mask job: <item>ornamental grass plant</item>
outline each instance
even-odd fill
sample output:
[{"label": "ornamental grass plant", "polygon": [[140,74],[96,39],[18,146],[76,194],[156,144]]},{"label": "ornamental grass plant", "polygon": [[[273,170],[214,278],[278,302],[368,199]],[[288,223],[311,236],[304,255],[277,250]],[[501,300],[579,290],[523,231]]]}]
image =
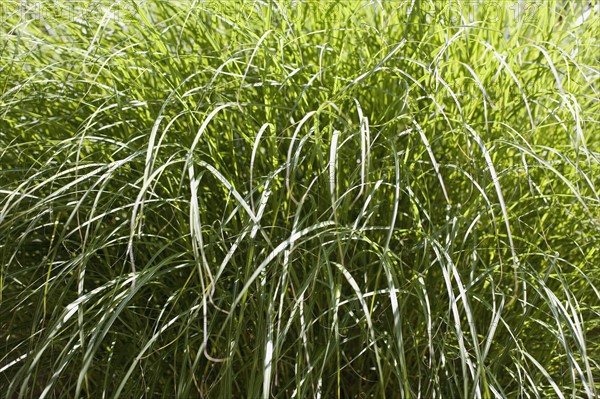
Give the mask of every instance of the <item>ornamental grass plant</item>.
[{"label": "ornamental grass plant", "polygon": [[161,1],[3,1],[0,19],[0,398],[592,398],[600,393],[600,26],[598,2],[564,1],[522,2],[397,1],[189,0]]}]

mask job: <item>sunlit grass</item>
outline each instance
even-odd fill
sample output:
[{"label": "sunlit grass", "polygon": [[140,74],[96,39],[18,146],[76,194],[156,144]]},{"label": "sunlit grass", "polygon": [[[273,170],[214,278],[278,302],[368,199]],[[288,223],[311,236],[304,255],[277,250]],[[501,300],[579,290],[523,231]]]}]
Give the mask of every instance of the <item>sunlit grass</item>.
[{"label": "sunlit grass", "polygon": [[0,56],[0,395],[6,398],[218,397],[593,398],[600,388],[600,195],[599,15],[596,2],[589,13],[581,2],[543,2],[524,10],[507,1],[497,7],[447,2],[406,1],[240,2],[150,0],[146,2],[47,1],[25,10],[17,0],[2,5]]}]

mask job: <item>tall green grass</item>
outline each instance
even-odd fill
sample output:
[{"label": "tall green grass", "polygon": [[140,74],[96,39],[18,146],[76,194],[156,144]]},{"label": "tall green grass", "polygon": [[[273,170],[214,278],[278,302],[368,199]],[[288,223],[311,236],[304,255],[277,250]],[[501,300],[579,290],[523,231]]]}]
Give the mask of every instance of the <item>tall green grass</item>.
[{"label": "tall green grass", "polygon": [[4,398],[296,397],[503,398],[594,398],[600,390],[600,101],[599,14],[577,1],[518,2],[364,1],[120,1],[3,2],[0,36],[0,395]]}]

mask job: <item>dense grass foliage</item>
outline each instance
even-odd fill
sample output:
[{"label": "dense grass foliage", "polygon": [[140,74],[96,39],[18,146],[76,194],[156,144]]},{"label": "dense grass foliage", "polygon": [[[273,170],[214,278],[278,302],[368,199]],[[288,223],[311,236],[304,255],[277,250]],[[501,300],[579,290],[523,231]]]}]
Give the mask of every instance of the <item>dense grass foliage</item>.
[{"label": "dense grass foliage", "polygon": [[491,3],[424,1],[176,1],[112,2],[55,0],[38,2],[3,2],[0,32],[0,395],[4,398],[312,397],[489,398],[594,398],[600,390],[600,101],[600,27],[597,9],[584,14],[583,2]]}]

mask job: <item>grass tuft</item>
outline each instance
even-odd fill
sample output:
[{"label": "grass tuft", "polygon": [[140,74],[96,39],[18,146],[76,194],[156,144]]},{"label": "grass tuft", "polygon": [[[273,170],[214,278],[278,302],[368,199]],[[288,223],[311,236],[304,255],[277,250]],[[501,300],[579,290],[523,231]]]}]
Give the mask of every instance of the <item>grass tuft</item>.
[{"label": "grass tuft", "polygon": [[566,1],[478,3],[426,1],[163,1],[125,2],[44,0],[36,2],[4,2],[0,7],[0,392],[2,398],[232,397],[593,398],[600,392],[600,198],[599,3]]}]

